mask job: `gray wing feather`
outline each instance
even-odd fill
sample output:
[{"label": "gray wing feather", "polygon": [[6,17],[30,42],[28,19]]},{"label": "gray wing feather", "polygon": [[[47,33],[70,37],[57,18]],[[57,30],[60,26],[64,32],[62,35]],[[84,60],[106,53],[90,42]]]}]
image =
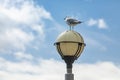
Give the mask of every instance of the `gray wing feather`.
[{"label": "gray wing feather", "polygon": [[76,24],[81,23],[81,22],[75,19],[68,19],[67,21],[71,24]]}]

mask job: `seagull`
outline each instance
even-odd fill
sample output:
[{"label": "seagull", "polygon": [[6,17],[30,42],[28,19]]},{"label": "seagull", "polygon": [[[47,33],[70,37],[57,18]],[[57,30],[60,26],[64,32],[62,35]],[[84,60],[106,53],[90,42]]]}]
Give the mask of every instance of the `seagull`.
[{"label": "seagull", "polygon": [[78,20],[68,16],[67,15],[64,19],[69,26],[71,31],[71,29],[74,29],[72,28],[78,24],[82,23],[82,22]]}]

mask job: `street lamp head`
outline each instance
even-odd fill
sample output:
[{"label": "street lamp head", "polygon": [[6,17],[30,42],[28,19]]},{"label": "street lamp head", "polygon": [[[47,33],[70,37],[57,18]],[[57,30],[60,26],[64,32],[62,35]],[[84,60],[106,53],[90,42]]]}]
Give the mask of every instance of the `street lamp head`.
[{"label": "street lamp head", "polygon": [[83,39],[81,35],[77,32],[71,30],[67,30],[69,31],[66,31],[60,34],[57,39],[55,43],[55,45],[59,54],[61,55],[62,59],[64,59],[66,63],[66,57],[68,62],[72,62],[73,64],[74,60],[75,60],[80,56],[84,48],[85,44]]},{"label": "street lamp head", "polygon": [[69,31],[66,31],[60,34],[57,39],[55,43],[55,45],[59,54],[60,54],[63,60],[65,61],[67,69],[67,74],[65,74],[65,80],[74,80],[74,75],[72,73],[72,65],[75,60],[80,56],[83,50],[85,45],[84,41],[82,37],[79,33],[72,30],[67,30]]},{"label": "street lamp head", "polygon": [[72,73],[72,65],[76,59],[80,56],[85,46],[84,40],[83,39],[81,35],[77,32],[76,32],[72,29],[71,28],[74,28],[72,27],[80,23],[81,22],[77,20],[72,18],[66,17],[65,20],[69,26],[70,26],[70,30],[64,32],[59,35],[55,43],[53,44],[55,45],[58,52],[61,56],[64,61],[65,61],[67,69],[67,74],[65,74],[65,80],[74,80],[74,75]]}]

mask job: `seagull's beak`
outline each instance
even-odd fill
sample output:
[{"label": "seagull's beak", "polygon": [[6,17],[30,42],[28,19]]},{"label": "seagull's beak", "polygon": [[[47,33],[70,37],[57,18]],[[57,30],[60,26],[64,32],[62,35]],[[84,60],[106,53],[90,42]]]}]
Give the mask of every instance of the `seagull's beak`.
[{"label": "seagull's beak", "polygon": [[66,18],[69,16],[67,16],[63,19],[66,20]]}]

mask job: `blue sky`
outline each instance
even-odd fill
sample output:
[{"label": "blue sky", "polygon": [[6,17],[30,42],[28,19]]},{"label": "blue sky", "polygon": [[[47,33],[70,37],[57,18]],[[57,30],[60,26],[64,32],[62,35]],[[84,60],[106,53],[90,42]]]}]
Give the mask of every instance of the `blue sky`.
[{"label": "blue sky", "polygon": [[78,32],[83,36],[86,46],[82,54],[78,60],[74,64],[73,72],[74,72],[76,80],[79,79],[86,80],[90,79],[95,80],[118,80],[120,75],[120,61],[119,57],[120,49],[119,27],[120,23],[119,24],[120,15],[119,17],[120,11],[119,9],[120,5],[120,1],[116,0],[89,0],[65,0],[67,1],[59,0],[51,0],[49,3],[48,0],[0,0],[0,80],[7,80],[9,79],[14,80],[34,80],[32,79],[39,80],[39,79],[46,80],[60,80],[64,79],[65,70],[65,66],[64,62],[59,55],[56,50],[54,44],[58,35],[63,32],[69,29],[68,25],[64,22],[64,17],[69,16],[73,17],[84,22],[84,23],[76,26],[74,30]]},{"label": "blue sky", "polygon": [[[85,49],[84,53],[81,58],[82,61],[88,62],[104,61],[108,61],[119,62],[119,58],[118,56],[120,51],[119,49],[120,45],[118,41],[119,41],[119,30],[118,32],[119,24],[119,16],[120,12],[118,8],[119,8],[119,2],[117,1],[109,0],[111,1],[107,1],[101,0],[103,1],[87,0],[80,0],[82,1],[77,0],[73,2],[74,1],[67,1],[67,0],[63,2],[64,1],[56,1],[58,0],[51,2],[47,2],[47,0],[42,0],[40,1],[36,1],[36,3],[43,6],[46,10],[50,12],[55,21],[56,21],[63,26],[61,27],[67,27],[64,29],[68,29],[67,26],[63,20],[63,19],[66,15],[75,17],[83,21],[84,21],[84,23],[76,27],[76,31],[82,34],[84,38],[87,45]],[[92,19],[96,21],[102,19],[100,20],[104,20],[105,24],[108,27],[104,29],[99,28],[98,24],[97,23],[92,25],[91,26],[86,23],[91,20],[93,20]],[[90,41],[87,41],[88,38],[93,40],[97,42],[96,43],[95,45],[89,45],[92,44]],[[106,48],[104,49],[106,50],[101,50],[102,47]],[[55,39],[56,36],[55,34],[55,37],[50,37],[54,39]],[[87,61],[86,57],[87,59],[88,57],[89,61]],[[53,36],[53,33],[50,34]]]}]

